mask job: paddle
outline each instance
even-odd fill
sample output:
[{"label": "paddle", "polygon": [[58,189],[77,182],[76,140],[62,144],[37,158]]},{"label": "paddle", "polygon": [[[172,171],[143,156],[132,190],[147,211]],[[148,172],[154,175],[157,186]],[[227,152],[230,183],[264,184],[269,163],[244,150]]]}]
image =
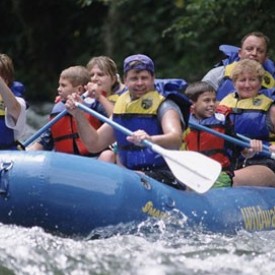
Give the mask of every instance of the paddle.
[{"label": "paddle", "polygon": [[[236,138],[233,137],[219,132],[210,128],[197,123],[191,122],[189,122],[189,126],[193,127],[199,130],[201,130],[212,134],[223,139],[240,146],[244,148],[249,148],[250,146],[250,142],[245,142]],[[266,156],[275,159],[275,153],[271,153],[264,148],[265,149],[261,152]],[[246,137],[246,141],[250,141],[250,139]]]},{"label": "paddle", "polygon": [[54,124],[67,114],[67,110],[65,109],[51,120],[47,123],[34,134],[25,141],[20,144],[23,148],[25,148],[31,144],[33,142],[42,134]]},{"label": "paddle", "polygon": [[[270,152],[269,150],[269,146],[265,144],[263,144],[263,152],[267,152],[265,153],[270,154],[270,157],[274,159],[275,159],[275,153]],[[241,134],[237,133],[236,135],[240,138],[246,141],[250,142],[251,140],[251,139]]]},{"label": "paddle", "polygon": [[[63,117],[67,114],[67,110],[65,109],[61,112],[47,123],[40,129],[30,137],[26,140],[23,142],[19,142],[20,149],[24,149],[23,150],[33,142],[41,135],[53,125]],[[83,99],[88,97],[89,93],[87,90],[82,96]]]},{"label": "paddle", "polygon": [[[158,145],[150,142],[148,140],[144,140],[144,145],[150,148],[154,151],[162,156],[165,160],[167,164],[176,178],[183,184],[187,186],[195,191],[199,193],[203,193],[209,190],[215,182],[219,175],[221,171],[221,167],[220,163],[197,152],[189,151],[185,151],[169,150],[165,149]],[[100,120],[108,124],[114,128],[122,132],[126,135],[132,135],[133,132],[119,124],[76,101],[75,105],[82,110],[96,117]]]}]

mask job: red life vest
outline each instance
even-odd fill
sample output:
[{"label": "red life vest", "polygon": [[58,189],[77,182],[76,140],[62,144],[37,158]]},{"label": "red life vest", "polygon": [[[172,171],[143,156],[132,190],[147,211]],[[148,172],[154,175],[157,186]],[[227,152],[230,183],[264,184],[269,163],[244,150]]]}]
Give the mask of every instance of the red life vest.
[{"label": "red life vest", "polygon": [[[187,128],[184,133],[184,140],[185,146],[187,150],[191,150],[199,152],[208,156],[217,161],[221,163],[223,170],[229,169],[231,162],[230,163],[229,153],[226,148],[224,139],[217,137],[210,133],[203,131],[198,130],[191,128]],[[226,121],[222,122],[218,120],[214,117],[204,119],[199,123],[209,127],[214,130],[222,133],[226,133]],[[196,120],[191,114],[190,120]],[[198,121],[195,122],[198,123]]]},{"label": "red life vest", "polygon": [[[92,155],[87,149],[81,140],[77,131],[77,128],[75,120],[70,114],[66,114],[65,116],[58,121],[51,127],[51,131],[54,142],[54,147],[56,151],[61,152],[73,154],[86,155]],[[91,125],[96,129],[100,127],[102,123],[96,118],[90,115],[85,114]],[[50,118],[52,118],[59,113],[65,108],[63,102],[58,102],[54,108],[52,113]]]}]

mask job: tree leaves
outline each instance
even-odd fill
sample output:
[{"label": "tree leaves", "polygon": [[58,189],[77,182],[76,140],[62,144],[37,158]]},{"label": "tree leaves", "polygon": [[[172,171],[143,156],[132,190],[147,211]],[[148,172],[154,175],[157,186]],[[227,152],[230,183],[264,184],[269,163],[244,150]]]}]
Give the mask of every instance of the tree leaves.
[{"label": "tree leaves", "polygon": [[24,82],[27,88],[26,94],[31,101],[35,100],[40,101],[51,100],[55,97],[58,78],[60,73],[65,67],[76,64],[86,65],[87,61],[93,56],[100,55],[110,55],[116,62],[121,74],[123,59],[128,55],[136,53],[145,53],[152,57],[155,61],[157,76],[163,78],[183,78],[189,82],[198,80],[215,64],[223,57],[218,48],[220,44],[230,44],[239,46],[241,38],[250,31],[261,31],[271,38],[271,47],[270,54],[272,59],[274,54],[275,36],[273,29],[273,24],[275,17],[275,3],[270,0],[163,0],[154,1],[146,0],[51,0],[38,0],[34,1],[22,0],[1,0],[0,5],[0,16],[1,20],[0,39],[1,51],[10,55],[14,61],[17,79]]}]

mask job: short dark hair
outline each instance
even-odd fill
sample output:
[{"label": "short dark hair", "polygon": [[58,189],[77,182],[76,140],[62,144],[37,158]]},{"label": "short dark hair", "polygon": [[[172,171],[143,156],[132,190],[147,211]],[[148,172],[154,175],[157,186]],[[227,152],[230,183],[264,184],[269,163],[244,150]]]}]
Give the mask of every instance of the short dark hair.
[{"label": "short dark hair", "polygon": [[269,37],[264,34],[263,33],[258,31],[253,31],[255,32],[251,32],[245,35],[241,40],[241,47],[243,46],[244,42],[248,37],[253,36],[263,39],[265,41],[266,47],[267,52],[268,52],[270,43],[270,41]]},{"label": "short dark hair", "polygon": [[205,92],[216,92],[215,90],[208,82],[204,81],[199,81],[197,82],[196,82],[189,84],[185,91],[185,93],[188,97],[190,99],[195,102],[196,102],[199,96]]}]

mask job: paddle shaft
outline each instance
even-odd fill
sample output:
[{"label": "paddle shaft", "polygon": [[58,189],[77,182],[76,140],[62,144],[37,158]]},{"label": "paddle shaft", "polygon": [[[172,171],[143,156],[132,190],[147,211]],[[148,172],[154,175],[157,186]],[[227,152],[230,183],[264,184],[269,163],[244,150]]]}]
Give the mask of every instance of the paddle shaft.
[{"label": "paddle shaft", "polygon": [[[109,124],[110,125],[123,133],[128,136],[133,134],[133,132],[119,124],[108,118],[89,108],[82,104],[76,102],[76,106],[84,111],[85,111],[93,115],[102,121]],[[154,151],[167,158],[171,159],[171,157],[167,154],[166,153],[166,149],[165,149],[160,146],[156,144],[154,144],[147,140],[143,140],[142,143],[146,146],[150,148]],[[189,167],[185,166],[189,171],[199,174],[199,175],[204,178],[208,178],[206,176],[193,169]],[[172,158],[174,159],[172,160],[180,165],[182,165],[181,161],[177,159]]]},{"label": "paddle shaft", "polygon": [[[250,142],[251,139],[241,134],[237,133],[236,135],[240,138],[246,141]],[[269,151],[269,146],[265,144],[263,144],[263,149],[267,151]]]},{"label": "paddle shaft", "polygon": [[30,145],[33,142],[42,134],[54,124],[67,114],[67,110],[65,109],[51,120],[47,123],[34,134],[32,136],[22,143],[23,146],[26,147]]},{"label": "paddle shaft", "polygon": [[[244,148],[250,148],[250,142],[246,142],[225,134],[219,132],[210,128],[197,123],[189,122],[189,125],[199,130],[201,130],[212,134],[223,139],[240,146]],[[260,153],[262,153],[266,156],[272,158],[274,158],[275,156],[274,156],[269,152],[265,150]],[[250,139],[246,138],[249,139],[246,141],[250,141]]]},{"label": "paddle shaft", "polygon": [[[174,176],[178,179],[180,184],[183,184],[200,193],[204,193],[211,188],[218,177],[221,171],[221,165],[220,163],[197,152],[186,151],[170,150],[164,148],[147,140],[143,140],[143,144],[162,156],[166,162]],[[75,102],[75,106],[84,111],[92,115],[128,136],[134,133],[130,130],[117,123],[111,119],[106,117],[78,102]]]},{"label": "paddle shaft", "polygon": [[[133,134],[133,132],[112,120],[107,117],[104,116],[90,108],[78,102],[75,102],[75,105],[80,109],[86,112],[91,114],[96,117],[100,120],[110,125],[114,128],[122,132],[126,135],[129,136]],[[153,144],[147,140],[145,140],[143,141],[144,145],[145,145],[151,148],[152,148]]]},{"label": "paddle shaft", "polygon": [[[66,109],[65,109],[61,112],[47,123],[34,134],[25,141],[21,143],[21,145],[24,149],[25,148],[31,144],[33,142],[42,134],[58,121],[68,113]],[[83,99],[87,97],[88,95],[88,91],[82,95],[82,97]]]},{"label": "paddle shaft", "polygon": [[[93,115],[99,119],[100,120],[110,125],[114,128],[122,132],[126,135],[129,136],[133,134],[133,132],[114,121],[104,116],[90,108],[78,102],[75,102],[75,105],[80,109],[88,113]],[[156,144],[152,143],[151,142],[147,140],[143,140],[142,143],[146,146],[150,148],[154,151],[180,165],[182,165],[182,163],[177,159],[173,158],[172,159],[170,155],[166,153],[167,150]],[[189,167],[185,166],[184,165],[185,168],[194,173],[198,174],[202,177],[207,179],[208,177]]]}]

